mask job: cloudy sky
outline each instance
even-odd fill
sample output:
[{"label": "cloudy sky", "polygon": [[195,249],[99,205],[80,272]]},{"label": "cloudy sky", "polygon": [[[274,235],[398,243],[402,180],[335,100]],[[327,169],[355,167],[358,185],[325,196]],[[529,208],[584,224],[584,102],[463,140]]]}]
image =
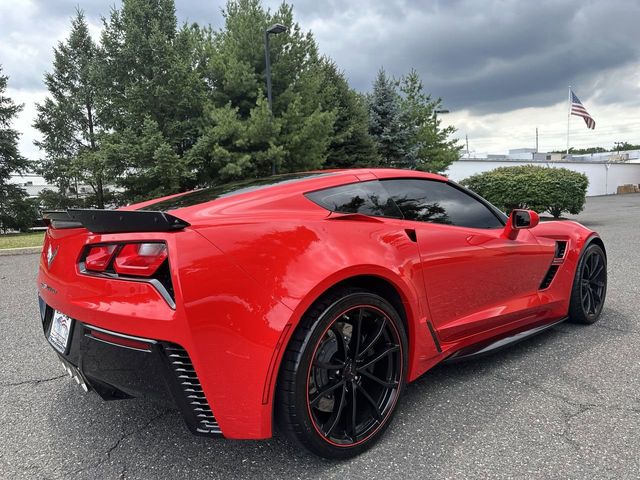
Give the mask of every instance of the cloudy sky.
[{"label": "cloudy sky", "polygon": [[[297,21],[305,28],[313,31],[322,53],[331,56],[345,72],[354,88],[366,92],[380,66],[398,77],[413,67],[422,75],[427,91],[444,99],[444,106],[452,112],[440,118],[458,129],[456,136],[463,139],[468,134],[470,153],[505,153],[508,148],[535,147],[535,128],[539,128],[540,151],[566,148],[567,86],[571,85],[597,123],[595,131],[587,130],[581,118],[571,117],[571,145],[575,147],[610,146],[616,141],[640,142],[640,1],[630,0],[293,0]],[[100,30],[100,15],[106,15],[114,0],[0,0],[0,62],[9,78],[9,95],[26,106],[15,126],[22,132],[21,146],[23,154],[34,159],[41,156],[32,143],[38,134],[30,126],[35,115],[35,103],[44,99],[43,75],[51,66],[53,45],[67,36],[70,19],[77,5],[84,9],[96,38]],[[222,27],[221,0],[175,0],[179,20]],[[264,4],[275,8],[281,2],[268,0]]]}]

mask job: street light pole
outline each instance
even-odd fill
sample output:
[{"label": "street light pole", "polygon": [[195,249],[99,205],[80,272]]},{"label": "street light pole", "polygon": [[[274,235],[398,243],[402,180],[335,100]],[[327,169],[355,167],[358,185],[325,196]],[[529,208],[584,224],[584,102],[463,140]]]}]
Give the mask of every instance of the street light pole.
[{"label": "street light pole", "polygon": [[437,115],[440,114],[447,114],[451,112],[447,109],[437,109],[439,110],[434,110],[434,115],[436,122],[437,120]]},{"label": "street light pole", "polygon": [[[265,63],[266,67],[265,71],[268,106],[271,117],[273,114],[272,86],[271,75],[270,48],[270,40],[269,36],[272,34],[278,34],[286,31],[286,27],[281,24],[274,24],[265,30],[265,37],[264,41],[265,51]],[[275,157],[272,162],[272,175],[275,175],[277,169]]]}]

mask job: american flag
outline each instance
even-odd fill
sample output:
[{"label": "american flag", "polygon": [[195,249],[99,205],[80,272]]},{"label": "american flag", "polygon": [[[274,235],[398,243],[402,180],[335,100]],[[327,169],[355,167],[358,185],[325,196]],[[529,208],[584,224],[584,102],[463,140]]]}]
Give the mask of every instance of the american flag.
[{"label": "american flag", "polygon": [[583,118],[586,124],[589,129],[595,129],[595,122],[593,118],[589,114],[573,91],[571,91],[571,115],[579,116]]}]

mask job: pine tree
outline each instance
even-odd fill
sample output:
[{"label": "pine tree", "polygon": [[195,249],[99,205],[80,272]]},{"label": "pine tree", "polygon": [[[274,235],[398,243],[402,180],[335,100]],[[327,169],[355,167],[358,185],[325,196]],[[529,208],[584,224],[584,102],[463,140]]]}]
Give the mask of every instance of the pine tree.
[{"label": "pine tree", "polygon": [[46,153],[41,165],[41,172],[48,181],[56,184],[63,197],[80,182],[89,184],[94,191],[97,208],[104,208],[106,191],[104,184],[105,168],[103,160],[99,153],[99,134],[103,128],[98,119],[96,109],[96,92],[95,65],[96,47],[89,33],[88,26],[82,11],[78,10],[71,23],[71,31],[67,40],[58,44],[54,51],[53,71],[44,76],[49,96],[37,108],[38,113],[34,126],[42,135],[42,139],[34,143]]},{"label": "pine tree", "polygon": [[230,103],[222,107],[209,106],[201,137],[189,154],[192,168],[199,172],[200,183],[206,184],[246,177],[255,177],[268,175],[271,170],[271,162],[275,160],[279,165],[284,157],[284,149],[276,143],[281,127],[281,121],[271,118],[266,99],[259,96],[247,119],[242,118],[239,107],[233,107]]},{"label": "pine tree", "polygon": [[29,227],[35,218],[35,211],[32,204],[27,198],[25,190],[9,182],[11,175],[22,173],[28,168],[29,163],[19,152],[18,145],[19,133],[11,127],[12,122],[17,114],[22,110],[23,106],[15,104],[12,99],[5,95],[7,86],[8,78],[2,74],[2,70],[0,66],[0,230],[4,232],[8,229],[16,229],[23,230]]},{"label": "pine tree", "polygon": [[[155,185],[152,191],[158,194],[167,194],[193,186],[192,175],[185,155],[198,140],[200,123],[203,115],[206,91],[204,76],[210,52],[204,45],[210,38],[210,32],[195,25],[177,28],[174,0],[124,0],[121,9],[114,9],[104,23],[98,55],[99,101],[101,119],[110,131],[102,140],[110,146],[104,157],[112,177],[125,189],[124,196],[128,201],[151,195],[146,185]],[[158,178],[158,169],[148,163],[154,160],[167,167],[160,183],[155,183]],[[132,156],[127,152],[144,151],[149,157]]]},{"label": "pine tree", "polygon": [[437,117],[436,111],[441,108],[442,102],[440,98],[434,100],[428,94],[424,93],[423,84],[415,70],[411,70],[409,74],[402,77],[400,84],[401,99],[400,104],[403,125],[407,133],[406,163],[410,168],[437,173],[443,173],[451,163],[459,159],[459,153],[462,147],[454,140],[448,140],[455,131],[455,127],[440,128],[440,121]]},{"label": "pine tree", "polygon": [[369,98],[369,132],[373,139],[378,153],[380,166],[397,168],[410,166],[407,159],[408,139],[408,132],[402,122],[402,112],[400,106],[400,97],[397,90],[397,85],[395,81],[387,76],[384,69],[380,69],[373,85],[373,90]]},{"label": "pine tree", "polygon": [[[334,108],[323,105],[321,92],[323,85],[317,46],[311,34],[303,32],[294,20],[292,6],[283,3],[273,14],[263,8],[259,0],[239,0],[228,2],[224,11],[225,27],[213,34],[211,62],[206,78],[211,87],[206,116],[201,129],[202,137],[190,155],[193,167],[198,173],[199,183],[209,183],[229,178],[252,177],[270,175],[272,161],[276,164],[278,173],[320,168],[326,160],[335,118]],[[275,23],[282,23],[288,27],[287,31],[271,37],[270,54],[272,67],[273,117],[269,113],[266,101],[264,43],[265,29]]]},{"label": "pine tree", "polygon": [[323,58],[320,65],[322,82],[321,101],[325,110],[334,111],[336,116],[324,168],[348,168],[365,166],[375,164],[377,156],[373,140],[368,131],[368,116],[366,99],[350,88],[343,73],[339,71],[335,63],[327,58]]},{"label": "pine tree", "polygon": [[139,201],[160,196],[179,191],[181,187],[181,180],[189,176],[185,164],[167,142],[156,121],[148,116],[143,122],[142,128],[128,128],[113,134],[103,137],[103,155],[110,160],[112,170],[129,173],[119,178],[119,185],[125,189],[126,201]]}]

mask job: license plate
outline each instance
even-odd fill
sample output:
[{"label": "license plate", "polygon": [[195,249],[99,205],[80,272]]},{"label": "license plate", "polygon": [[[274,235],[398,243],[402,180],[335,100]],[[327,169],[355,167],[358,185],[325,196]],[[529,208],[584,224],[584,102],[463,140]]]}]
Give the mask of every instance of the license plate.
[{"label": "license plate", "polygon": [[54,311],[48,340],[57,351],[63,354],[66,352],[73,323],[73,319],[57,311]]}]

